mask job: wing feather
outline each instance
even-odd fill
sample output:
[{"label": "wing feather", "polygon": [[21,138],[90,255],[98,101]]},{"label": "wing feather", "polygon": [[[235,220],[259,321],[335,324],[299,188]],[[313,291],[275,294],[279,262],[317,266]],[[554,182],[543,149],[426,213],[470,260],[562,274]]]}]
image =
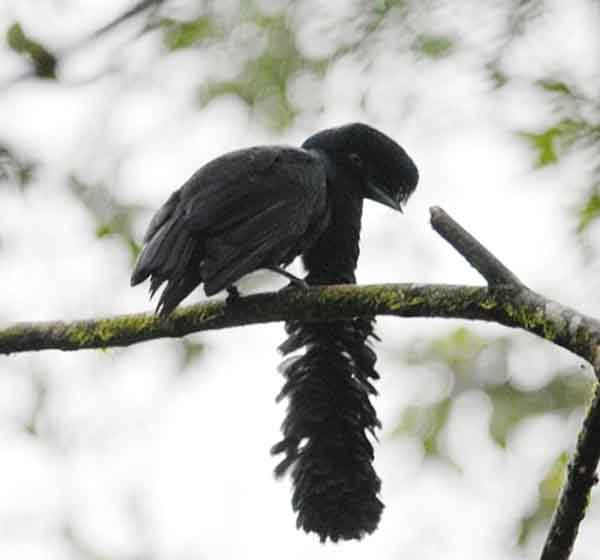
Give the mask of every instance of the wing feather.
[{"label": "wing feather", "polygon": [[279,264],[286,259],[287,255],[298,242],[305,229],[302,224],[285,223],[282,218],[287,217],[291,208],[285,201],[281,201],[250,219],[245,221],[221,234],[208,239],[206,245],[206,254],[203,264],[202,271],[207,295],[211,295],[225,288],[249,272],[270,264]]},{"label": "wing feather", "polygon": [[181,188],[174,192],[153,218],[144,237],[145,243],[132,278],[132,283],[138,283],[150,275],[153,290],[165,281],[167,285],[160,304],[167,313],[199,283],[203,281],[207,295],[211,295],[231,285],[244,275],[262,267],[289,263],[300,251],[302,237],[314,227],[315,216],[321,216],[326,203],[325,165],[317,155],[301,149],[274,146],[253,148],[229,153],[210,162],[197,171]]}]

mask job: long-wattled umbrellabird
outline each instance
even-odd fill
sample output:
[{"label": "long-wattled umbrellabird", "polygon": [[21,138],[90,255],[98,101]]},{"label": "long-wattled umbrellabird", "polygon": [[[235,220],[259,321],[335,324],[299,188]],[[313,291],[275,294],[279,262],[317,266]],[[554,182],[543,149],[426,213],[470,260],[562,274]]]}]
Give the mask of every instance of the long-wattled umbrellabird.
[{"label": "long-wattled umbrellabird", "polygon": [[[398,210],[416,188],[419,172],[410,157],[395,141],[368,125],[356,123],[317,132],[303,143],[301,148],[282,146],[255,147],[228,153],[204,165],[179,189],[174,192],[151,220],[131,281],[133,286],[150,277],[152,294],[165,283],[156,311],[165,317],[201,283],[209,296],[226,289],[234,295],[237,280],[256,269],[267,268],[288,276],[296,284],[304,283],[282,269],[300,254],[308,274],[304,281],[307,285],[355,284],[363,199],[369,198]],[[376,529],[384,505],[378,498],[381,483],[372,466],[373,449],[367,435],[380,425],[369,396],[376,393],[371,381],[379,377],[374,368],[376,355],[366,341],[373,336],[374,318],[363,318],[322,323],[286,322],[289,338],[279,347],[285,355],[305,347],[304,354],[286,359],[281,367],[286,380],[279,398],[289,398],[287,416],[282,426],[283,438],[271,451],[285,456],[275,470],[277,477],[291,469],[294,491],[291,505],[298,514],[297,525],[307,531],[316,532],[322,541],[358,538]]]}]

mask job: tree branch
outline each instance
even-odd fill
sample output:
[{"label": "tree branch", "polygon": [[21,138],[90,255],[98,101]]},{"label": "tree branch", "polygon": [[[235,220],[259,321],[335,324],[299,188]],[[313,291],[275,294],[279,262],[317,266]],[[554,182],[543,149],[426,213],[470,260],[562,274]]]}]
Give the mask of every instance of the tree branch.
[{"label": "tree branch", "polygon": [[522,286],[520,280],[486,248],[447,214],[442,208],[436,206],[430,208],[431,224],[435,231],[456,249],[486,280],[490,286],[497,285],[507,285]]},{"label": "tree branch", "polygon": [[[597,384],[595,393],[579,434],[576,449],[568,467],[567,479],[563,487],[559,503],[555,511],[549,532],[542,553],[541,560],[564,560],[568,558],[572,550],[578,531],[579,525],[584,517],[586,508],[589,502],[592,488],[599,481],[596,473],[600,456],[600,384]],[[596,377],[600,373],[596,369]]]},{"label": "tree branch", "polygon": [[220,301],[193,305],[176,310],[170,318],[162,319],[151,313],[144,313],[70,322],[59,321],[31,323],[17,323],[0,330],[0,354],[6,354],[47,349],[74,350],[123,346],[164,337],[180,337],[191,333],[231,327],[296,319],[304,321],[329,321],[361,316],[384,315],[403,317],[432,317],[472,319],[497,322],[510,327],[519,327],[564,347],[592,363],[600,361],[600,322],[545,298],[525,288],[504,287],[500,286],[494,288],[442,285],[389,284],[365,286],[333,286],[259,294],[241,298],[230,304]]}]

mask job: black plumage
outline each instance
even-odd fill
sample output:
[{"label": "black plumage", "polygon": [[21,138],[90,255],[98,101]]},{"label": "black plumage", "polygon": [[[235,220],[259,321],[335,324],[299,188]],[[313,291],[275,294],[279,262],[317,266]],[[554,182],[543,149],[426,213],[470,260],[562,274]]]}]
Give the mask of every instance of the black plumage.
[{"label": "black plumage", "polygon": [[131,278],[133,286],[150,276],[152,294],[166,281],[157,309],[163,315],[167,315],[194,289],[202,282],[206,295],[212,295],[230,286],[249,272],[270,266],[285,266],[310,246],[329,221],[324,166],[319,156],[311,152],[294,148],[273,146],[252,148],[233,152],[215,159],[198,170],[181,188],[174,192],[153,218],[144,237],[144,245]]},{"label": "black plumage", "polygon": [[[152,219],[132,279],[133,286],[151,276],[151,293],[167,282],[156,311],[166,316],[196,287],[202,283],[207,296],[230,288],[244,275],[258,269],[284,267],[300,254],[308,273],[305,281],[310,285],[354,283],[358,257],[363,198],[369,198],[399,210],[418,184],[418,170],[406,152],[390,138],[367,125],[356,123],[319,132],[306,140],[300,149],[280,146],[250,148],[227,154],[205,165],[168,199]],[[281,367],[286,380],[279,398],[289,399],[287,415],[282,427],[283,438],[271,451],[286,455],[275,470],[278,476],[291,469],[294,487],[292,506],[298,513],[298,527],[318,534],[322,540],[359,538],[375,529],[384,506],[379,499],[380,481],[372,467],[373,449],[367,435],[380,425],[369,397],[376,392],[371,382],[379,377],[374,367],[377,358],[368,341],[374,337],[374,318],[356,318],[352,320],[317,323],[287,322],[286,327],[289,337],[280,348],[287,355],[304,348],[304,355],[288,357]]]}]

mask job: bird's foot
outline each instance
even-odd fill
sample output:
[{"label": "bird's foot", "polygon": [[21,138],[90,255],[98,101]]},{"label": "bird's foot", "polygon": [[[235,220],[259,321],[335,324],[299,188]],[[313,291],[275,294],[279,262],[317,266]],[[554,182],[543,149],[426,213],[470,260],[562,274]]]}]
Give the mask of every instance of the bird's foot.
[{"label": "bird's foot", "polygon": [[290,283],[285,287],[288,289],[293,289],[308,290],[310,289],[310,285],[303,279],[294,277],[293,279],[290,279]]},{"label": "bird's foot", "polygon": [[293,275],[282,268],[277,266],[268,266],[267,269],[282,275],[290,280],[290,284],[282,289],[287,290],[293,288],[307,290],[311,287],[305,280]]},{"label": "bird's foot", "polygon": [[299,290],[304,291],[308,290],[311,287],[307,283],[302,281],[304,283],[302,284],[291,281],[288,284],[278,290],[278,293],[282,294],[286,294],[290,292],[295,292]]},{"label": "bird's foot", "polygon": [[234,303],[241,298],[240,292],[236,286],[233,285],[226,288],[228,295],[226,299],[226,304],[232,304]]}]

